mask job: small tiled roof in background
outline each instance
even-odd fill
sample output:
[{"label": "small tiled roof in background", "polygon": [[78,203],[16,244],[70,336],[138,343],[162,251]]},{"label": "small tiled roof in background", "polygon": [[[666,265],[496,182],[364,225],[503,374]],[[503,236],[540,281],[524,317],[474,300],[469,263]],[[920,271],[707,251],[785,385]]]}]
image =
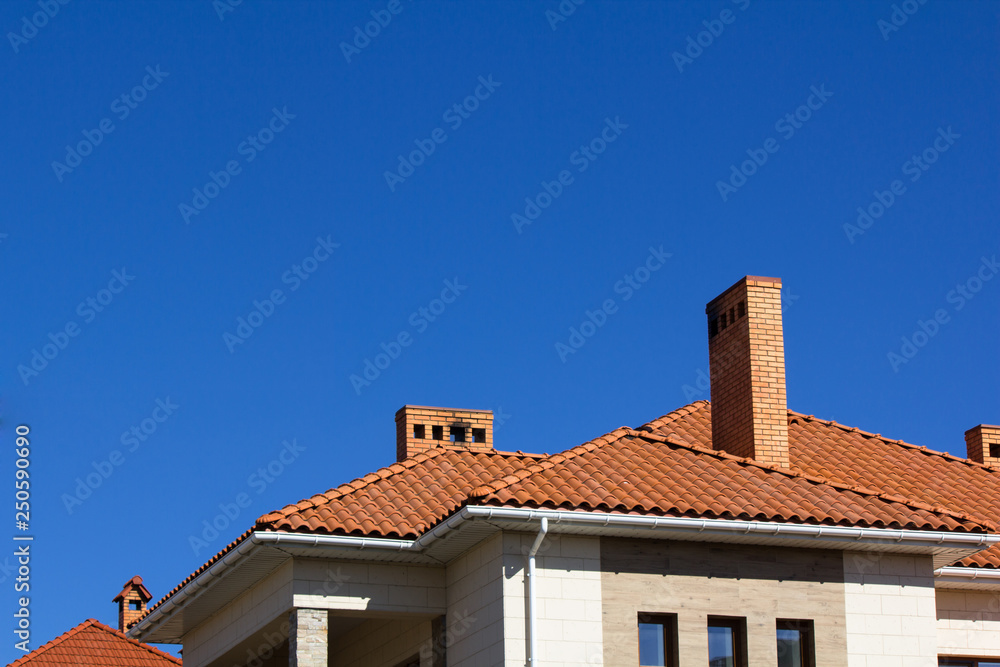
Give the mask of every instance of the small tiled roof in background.
[{"label": "small tiled roof in background", "polygon": [[141,643],[94,619],[88,620],[15,661],[7,667],[173,667],[183,664],[181,660],[154,647]]}]

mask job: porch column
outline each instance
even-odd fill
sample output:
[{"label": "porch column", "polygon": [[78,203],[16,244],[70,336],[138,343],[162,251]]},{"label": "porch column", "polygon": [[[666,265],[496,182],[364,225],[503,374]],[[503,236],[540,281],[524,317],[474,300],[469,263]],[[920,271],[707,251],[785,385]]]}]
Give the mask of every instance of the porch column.
[{"label": "porch column", "polygon": [[328,610],[297,608],[290,611],[289,626],[289,667],[327,667],[328,661]]}]

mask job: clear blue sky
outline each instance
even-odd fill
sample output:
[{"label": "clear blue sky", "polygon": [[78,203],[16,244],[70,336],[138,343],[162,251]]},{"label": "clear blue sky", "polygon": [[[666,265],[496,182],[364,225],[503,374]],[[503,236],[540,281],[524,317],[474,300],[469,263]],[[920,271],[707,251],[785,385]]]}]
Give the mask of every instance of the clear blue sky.
[{"label": "clear blue sky", "polygon": [[[684,404],[708,359],[704,304],[746,273],[782,277],[790,300],[785,325],[790,408],[964,455],[963,431],[978,423],[1000,423],[998,395],[1000,300],[998,213],[998,4],[915,0],[893,18],[893,2],[585,2],[558,20],[559,2],[244,2],[221,16],[212,2],[69,2],[48,19],[35,1],[0,3],[3,104],[0,219],[2,474],[14,481],[14,426],[31,426],[33,648],[91,616],[115,624],[113,597],[131,575],[141,574],[156,600],[264,513],[393,462],[395,410],[409,403],[503,410],[499,449],[558,452],[624,424],[636,426]],[[189,540],[242,492],[252,501],[220,536],[196,550]],[[608,298],[614,312],[574,353],[556,350]],[[100,467],[111,474],[81,502],[66,505],[81,481]],[[624,276],[643,279],[650,248],[670,256],[634,290]],[[277,477],[253,476],[279,457],[285,441],[295,443]],[[13,574],[0,572],[3,608],[14,611]],[[387,24],[348,48],[373,15]],[[393,358],[376,356],[401,335],[410,343]],[[363,385],[366,360],[388,366]],[[7,484],[9,535],[15,535],[12,486]],[[0,643],[4,660],[17,657],[11,637]],[[259,324],[246,338],[239,317]]]}]

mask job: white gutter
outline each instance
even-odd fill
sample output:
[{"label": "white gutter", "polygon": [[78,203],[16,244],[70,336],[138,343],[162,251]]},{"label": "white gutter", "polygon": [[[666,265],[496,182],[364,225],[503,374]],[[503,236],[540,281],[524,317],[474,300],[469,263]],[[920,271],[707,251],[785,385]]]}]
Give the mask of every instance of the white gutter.
[{"label": "white gutter", "polygon": [[936,570],[934,574],[936,578],[942,578],[964,580],[967,584],[976,581],[980,581],[983,583],[1000,583],[1000,570],[988,568],[954,567],[943,567]]},{"label": "white gutter", "polygon": [[548,531],[548,518],[542,517],[540,521],[540,529],[528,554],[528,603],[529,627],[528,666],[536,667],[537,645],[537,623],[536,600],[536,565],[535,556]]},{"label": "white gutter", "polygon": [[499,520],[537,521],[544,517],[557,524],[584,526],[647,529],[661,535],[691,536],[696,534],[741,536],[750,535],[775,538],[801,539],[883,545],[891,543],[912,547],[940,547],[979,550],[1000,542],[1000,535],[994,534],[872,528],[713,519],[650,516],[519,508],[467,506],[461,512],[469,517]]},{"label": "white gutter", "polygon": [[219,578],[260,546],[342,547],[352,549],[373,549],[420,553],[430,544],[456,530],[465,522],[476,519],[532,522],[546,519],[558,525],[644,529],[663,537],[689,537],[704,534],[719,537],[752,535],[775,539],[813,539],[817,541],[862,544],[898,544],[902,546],[980,550],[1000,542],[1000,535],[778,523],[772,522],[649,516],[539,509],[481,506],[467,506],[415,540],[405,540],[363,537],[317,535],[263,531],[253,533],[241,544],[183,587],[128,632],[133,637],[148,634],[167,621],[170,612],[199,597]]}]

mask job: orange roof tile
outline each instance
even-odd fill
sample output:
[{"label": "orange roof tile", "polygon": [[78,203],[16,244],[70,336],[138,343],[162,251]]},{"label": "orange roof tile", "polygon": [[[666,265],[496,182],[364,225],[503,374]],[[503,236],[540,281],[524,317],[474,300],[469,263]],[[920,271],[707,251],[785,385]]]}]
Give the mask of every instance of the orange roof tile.
[{"label": "orange roof tile", "polygon": [[141,643],[94,619],[88,620],[13,662],[8,667],[71,667],[175,667],[182,664],[181,660],[152,646]]},{"label": "orange roof tile", "polygon": [[[945,453],[929,449],[789,410],[789,445],[792,470],[851,485],[908,498],[931,506],[965,514],[980,522],[995,522],[1000,515],[1000,470]],[[711,405],[706,401],[698,401],[647,424],[655,433],[711,446]],[[963,560],[958,564],[975,567],[1000,568],[1000,544]]]},{"label": "orange roof tile", "polygon": [[410,539],[415,538],[450,514],[464,503],[473,489],[484,481],[506,476],[544,457],[522,453],[486,452],[450,447],[437,447],[330,490],[258,518],[256,528],[261,530],[374,536]]},{"label": "orange roof tile", "polygon": [[480,486],[474,492],[480,503],[597,511],[902,529],[980,532],[993,527],[991,522],[880,491],[834,483],[820,477],[784,470],[696,445],[682,444],[658,435],[622,428],[602,439],[544,459],[503,479]]}]

